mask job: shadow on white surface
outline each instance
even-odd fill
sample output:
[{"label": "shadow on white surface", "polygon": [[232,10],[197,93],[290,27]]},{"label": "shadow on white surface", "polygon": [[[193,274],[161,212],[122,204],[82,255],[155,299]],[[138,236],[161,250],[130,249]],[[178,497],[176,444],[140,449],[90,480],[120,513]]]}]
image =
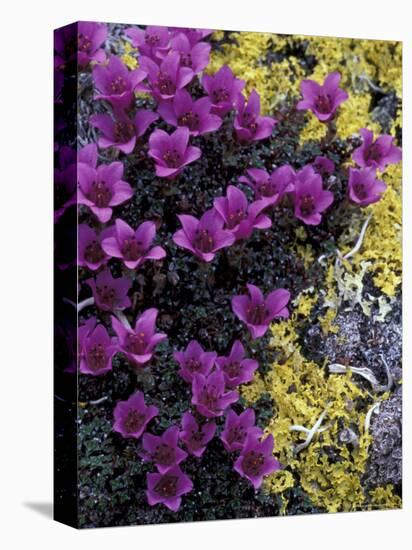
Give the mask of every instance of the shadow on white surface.
[{"label": "shadow on white surface", "polygon": [[28,508],[49,519],[53,519],[53,506],[52,502],[24,502],[24,507]]}]

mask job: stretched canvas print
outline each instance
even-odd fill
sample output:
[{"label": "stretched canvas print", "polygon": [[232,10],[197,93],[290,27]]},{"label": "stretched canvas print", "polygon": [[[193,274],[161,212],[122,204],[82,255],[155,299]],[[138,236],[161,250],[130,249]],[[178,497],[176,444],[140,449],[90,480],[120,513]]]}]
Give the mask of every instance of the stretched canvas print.
[{"label": "stretched canvas print", "polygon": [[400,508],[402,480],[401,237],[402,45],[396,42],[87,22],[78,22],[54,31],[55,187],[55,519],[82,528]]}]

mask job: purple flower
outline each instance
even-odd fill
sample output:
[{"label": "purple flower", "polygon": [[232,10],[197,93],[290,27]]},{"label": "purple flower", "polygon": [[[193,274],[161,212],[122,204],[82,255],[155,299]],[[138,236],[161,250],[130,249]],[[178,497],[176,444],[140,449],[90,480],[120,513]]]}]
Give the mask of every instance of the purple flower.
[{"label": "purple flower", "polygon": [[313,168],[315,172],[322,176],[328,176],[332,174],[334,172],[335,168],[335,164],[331,160],[326,157],[322,156],[317,156],[312,164]]},{"label": "purple flower", "polygon": [[150,135],[149,142],[149,156],[155,160],[156,176],[172,179],[182,172],[183,168],[201,157],[201,150],[197,147],[189,145],[189,129],[186,127],[181,127],[176,129],[173,133],[169,135],[164,130],[157,129]]},{"label": "purple flower", "polygon": [[198,424],[194,416],[189,412],[185,412],[182,418],[182,430],[180,433],[180,439],[185,443],[187,451],[192,455],[198,457],[202,457],[207,445],[211,440],[213,438],[216,431],[216,425],[213,421],[202,424]]},{"label": "purple flower", "polygon": [[218,70],[218,72],[213,75],[204,74],[202,80],[202,85],[212,102],[212,113],[217,114],[222,117],[232,109],[238,94],[245,88],[245,80],[236,79],[230,67],[225,65]]},{"label": "purple flower", "polygon": [[79,161],[77,170],[78,176],[78,203],[86,205],[96,216],[100,222],[105,223],[109,221],[112,215],[112,207],[116,206],[125,202],[133,196],[133,190],[129,184],[121,179],[123,174],[123,164],[117,161],[107,165],[101,165],[95,168]]},{"label": "purple flower", "polygon": [[175,360],[179,363],[180,367],[178,374],[187,382],[191,384],[193,380],[193,375],[196,373],[200,373],[207,376],[211,371],[214,365],[217,355],[215,352],[205,352],[202,347],[196,340],[192,340],[188,345],[184,351],[176,351],[173,355]]},{"label": "purple flower", "polygon": [[152,405],[148,406],[145,403],[143,392],[139,391],[134,394],[126,401],[119,401],[116,405],[114,411],[114,423],[113,427],[114,431],[118,432],[125,438],[133,437],[138,440],[143,433],[147,425],[152,419],[158,415],[158,408]]},{"label": "purple flower", "polygon": [[69,207],[76,204],[76,174],[77,170],[76,159],[76,154],[75,150],[67,146],[62,146],[58,152],[58,165],[54,171],[54,221],[56,224]]},{"label": "purple flower", "polygon": [[220,436],[225,448],[229,452],[234,452],[242,449],[244,445],[247,436],[252,435],[255,437],[260,437],[263,435],[263,431],[259,427],[255,426],[255,414],[254,410],[249,408],[238,415],[231,409],[228,410],[225,423],[224,428]]},{"label": "purple flower", "polygon": [[297,110],[304,110],[308,109],[312,111],[320,121],[327,122],[333,118],[337,110],[338,106],[348,98],[348,93],[339,87],[341,76],[339,72],[331,72],[325,79],[322,85],[312,80],[303,80],[300,86],[303,99],[297,103]]},{"label": "purple flower", "polygon": [[270,227],[272,222],[270,218],[261,212],[267,207],[267,202],[263,200],[254,202],[249,204],[245,194],[238,188],[232,185],[228,185],[226,197],[219,197],[214,200],[214,207],[225,222],[225,228],[233,232],[236,240],[246,239],[250,236],[254,228],[259,229],[266,229]]},{"label": "purple flower", "polygon": [[79,369],[81,373],[96,376],[102,375],[111,370],[112,370],[112,359],[117,350],[117,347],[108,334],[106,328],[100,324],[96,325],[96,318],[91,318],[86,324],[79,328],[78,332],[79,342]]},{"label": "purple flower", "polygon": [[100,272],[99,272],[95,279],[88,279],[86,282],[92,290],[96,306],[103,311],[111,311],[122,310],[130,307],[131,303],[127,294],[131,287],[131,282],[129,278],[123,277],[113,278],[109,268],[107,268]]},{"label": "purple flower", "polygon": [[267,436],[262,442],[256,434],[249,434],[246,439],[245,443],[240,455],[234,465],[234,469],[243,477],[249,480],[255,489],[259,488],[263,481],[263,477],[281,468],[280,464],[273,455],[274,440],[272,435]]},{"label": "purple flower", "polygon": [[171,52],[158,64],[147,56],[140,57],[140,68],[147,73],[151,91],[156,100],[173,98],[177,90],[185,87],[193,78],[193,72],[191,68],[180,66],[180,55],[176,52]]},{"label": "purple flower", "polygon": [[135,90],[142,91],[148,91],[147,87],[139,85],[146,77],[146,73],[140,69],[129,71],[125,64],[116,55],[111,55],[107,64],[96,65],[93,69],[93,78],[98,94],[94,98],[109,101],[116,109],[121,108],[128,108],[132,105]]},{"label": "purple flower", "polygon": [[216,210],[213,208],[204,213],[199,220],[190,215],[178,215],[179,220],[182,224],[182,228],[174,233],[173,240],[176,245],[189,250],[199,258],[206,262],[212,261],[217,251],[222,248],[233,245],[235,237],[231,231],[223,229],[224,220]]},{"label": "purple flower", "polygon": [[181,463],[187,457],[187,453],[178,447],[179,431],[178,426],[171,426],[160,436],[156,436],[149,433],[145,433],[142,440],[142,444],[144,451],[140,456],[146,461],[150,461],[155,464],[160,473],[163,473],[171,467]]},{"label": "purple flower", "polygon": [[183,473],[179,466],[175,465],[167,470],[163,473],[147,473],[147,489],[146,493],[149,505],[152,506],[161,503],[171,510],[177,512],[181,504],[181,496],[189,492],[193,489],[193,484],[189,476]]},{"label": "purple flower", "polygon": [[386,184],[382,181],[376,178],[376,172],[374,167],[369,167],[367,168],[359,169],[349,168],[349,173],[348,192],[350,200],[354,203],[362,207],[367,206],[380,200],[383,193],[386,189]]},{"label": "purple flower", "polygon": [[168,123],[176,127],[187,127],[191,135],[195,136],[215,131],[220,128],[222,121],[220,117],[211,113],[211,103],[209,97],[203,97],[194,101],[188,91],[183,89],[176,92],[175,97],[171,100],[161,102],[158,108],[159,115]]},{"label": "purple flower", "polygon": [[259,366],[256,360],[245,358],[245,351],[244,347],[240,341],[236,340],[231,349],[229,356],[219,356],[216,360],[216,365],[220,368],[224,375],[226,388],[234,389],[239,385],[249,382],[253,379],[254,373]]},{"label": "purple flower", "polygon": [[103,62],[106,57],[103,49],[100,49],[107,37],[107,28],[104,23],[86,22],[81,21],[78,24],[77,50],[78,48],[78,65],[83,68],[87,66],[90,61]]},{"label": "purple flower", "polygon": [[152,122],[158,119],[158,115],[150,110],[140,109],[136,113],[133,121],[121,110],[117,110],[112,116],[108,114],[95,114],[90,117],[90,123],[95,127],[101,131],[103,135],[99,136],[98,143],[99,147],[103,149],[112,147],[126,154],[130,154],[134,149],[137,137],[141,137],[146,131]]},{"label": "purple flower", "polygon": [[167,50],[170,39],[170,34],[167,27],[153,26],[147,26],[145,30],[135,27],[128,28],[126,31],[126,35],[130,38],[134,47],[139,49],[141,55],[156,59],[158,56],[159,51]]},{"label": "purple flower", "polygon": [[169,29],[173,33],[173,37],[179,34],[184,34],[188,39],[191,45],[195,45],[199,41],[213,33],[213,30],[207,29],[199,29],[179,27],[173,27]]},{"label": "purple flower", "polygon": [[397,164],[402,159],[402,153],[400,149],[393,144],[393,137],[387,134],[379,136],[374,142],[373,137],[373,132],[363,127],[359,132],[363,139],[363,144],[353,151],[352,158],[360,167],[373,167],[378,169],[383,172],[388,164]]},{"label": "purple flower", "polygon": [[236,101],[236,115],[234,121],[234,126],[237,138],[240,142],[249,143],[253,141],[261,140],[269,137],[272,133],[273,128],[278,121],[274,118],[260,115],[260,98],[256,90],[252,90],[247,103],[245,98],[242,94],[238,94]]},{"label": "purple flower", "polygon": [[77,159],[78,163],[83,163],[87,165],[92,168],[97,168],[98,155],[97,146],[95,143],[90,143],[79,150]]},{"label": "purple flower", "polygon": [[131,362],[140,365],[150,361],[153,355],[154,349],[159,343],[167,338],[167,335],[163,333],[155,333],[155,327],[158,310],[155,308],[150,308],[145,311],[137,318],[134,329],[127,327],[114,316],[111,317],[113,330],[115,331],[119,339],[119,348]]},{"label": "purple flower", "polygon": [[177,52],[180,57],[180,65],[188,68],[192,70],[192,75],[198,74],[205,69],[209,62],[209,57],[211,48],[210,44],[203,42],[197,42],[196,44],[192,45],[187,35],[183,33],[177,33],[171,40],[171,52]]},{"label": "purple flower", "polygon": [[121,258],[127,268],[132,269],[136,269],[142,265],[147,259],[156,260],[163,259],[166,255],[165,250],[159,246],[150,247],[156,234],[156,226],[154,222],[150,221],[146,221],[139,225],[136,231],[129,226],[126,222],[118,218],[115,222],[115,228],[112,235],[102,241],[102,247],[106,254],[111,257]]},{"label": "purple flower", "polygon": [[225,391],[225,381],[223,371],[215,371],[207,376],[196,372],[193,377],[192,390],[192,404],[196,406],[198,412],[203,416],[207,418],[217,417],[222,415],[227,407],[239,399],[239,394],[235,391]]},{"label": "purple flower", "polygon": [[102,241],[106,238],[112,237],[113,232],[113,228],[107,228],[102,230],[98,235],[94,229],[93,229],[86,224],[79,224],[78,229],[78,265],[82,267],[86,267],[94,271],[98,269],[107,262],[108,256],[104,251],[102,247]]},{"label": "purple flower", "polygon": [[275,318],[281,317],[286,318],[289,316],[287,305],[290,299],[290,293],[285,289],[281,288],[271,291],[265,299],[259,288],[252,284],[247,284],[249,295],[240,295],[232,297],[232,309],[235,315],[248,327],[253,339],[262,337],[266,332],[271,321]]},{"label": "purple flower", "polygon": [[311,225],[318,225],[321,221],[321,213],[329,207],[333,201],[333,193],[323,189],[322,177],[316,173],[311,165],[307,165],[297,173],[295,180],[294,205],[294,210],[295,216],[306,224]]},{"label": "purple flower", "polygon": [[267,205],[275,206],[280,203],[285,193],[293,191],[295,173],[292,167],[288,165],[284,165],[275,169],[270,176],[266,170],[252,168],[247,170],[248,176],[240,176],[239,181],[248,185],[254,190],[256,199],[261,199],[265,201]]}]

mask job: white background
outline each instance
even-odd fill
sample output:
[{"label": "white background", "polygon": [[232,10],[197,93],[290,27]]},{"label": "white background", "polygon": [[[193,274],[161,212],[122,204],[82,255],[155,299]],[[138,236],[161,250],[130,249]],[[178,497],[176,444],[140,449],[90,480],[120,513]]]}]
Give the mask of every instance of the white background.
[{"label": "white background", "polygon": [[412,523],[410,459],[411,441],[410,341],[410,311],[405,310],[405,424],[404,511],[377,512],[158,526],[104,529],[79,532],[51,521],[47,511],[51,509],[52,489],[52,112],[52,29],[79,19],[216,28],[404,40],[405,131],[404,151],[405,285],[405,302],[410,304],[410,225],[411,183],[410,156],[411,84],[411,31],[407,0],[284,1],[180,0],[83,0],[11,1],[2,3],[0,39],[0,138],[1,142],[0,171],[0,234],[1,254],[0,267],[1,417],[0,446],[0,544],[4,549],[37,548],[49,549],[118,548],[132,545],[136,548],[196,549],[291,548],[374,549],[405,548]]}]

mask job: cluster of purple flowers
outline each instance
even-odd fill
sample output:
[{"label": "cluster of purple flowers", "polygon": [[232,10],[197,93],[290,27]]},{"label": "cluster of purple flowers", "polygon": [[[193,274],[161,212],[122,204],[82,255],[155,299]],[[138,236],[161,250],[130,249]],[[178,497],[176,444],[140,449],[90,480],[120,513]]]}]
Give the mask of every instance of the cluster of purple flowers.
[{"label": "cluster of purple flowers", "polygon": [[[55,218],[56,224],[69,207],[78,204],[90,221],[78,226],[77,265],[91,272],[80,289],[92,295],[77,307],[94,304],[98,314],[87,318],[78,329],[78,360],[80,374],[100,377],[112,370],[114,354],[120,353],[135,367],[146,366],[152,359],[156,348],[168,335],[155,331],[159,311],[153,306],[140,313],[131,325],[124,311],[132,308],[130,296],[135,273],[146,261],[160,261],[166,257],[165,249],[155,243],[158,228],[152,219],[133,227],[116,215],[116,208],[134,197],[133,185],[124,180],[123,155],[131,156],[139,149],[153,159],[156,177],[174,179],[202,156],[198,136],[218,131],[224,123],[230,123],[238,147],[269,138],[277,122],[273,117],[262,116],[259,95],[256,90],[244,97],[245,81],[236,77],[230,67],[224,65],[213,75],[203,73],[209,62],[211,46],[206,40],[211,30],[156,27],[128,28],[126,35],[138,52],[138,69],[130,70],[116,55],[107,55],[103,47],[108,34],[105,24],[79,22],[77,44],[68,44],[63,33],[57,36],[55,47],[55,68],[58,74],[66,63],[76,60],[81,70],[92,72],[96,102],[104,102],[106,112],[92,115],[88,121],[98,132],[97,143],[88,144],[76,153],[71,147],[58,148],[58,166],[55,172],[57,203]],[[159,436],[146,431],[159,412],[156,406],[147,404],[141,390],[115,405],[113,429],[123,437],[137,440],[141,459],[153,464],[156,470],[147,475],[147,498],[150,505],[163,504],[173,511],[179,510],[183,495],[194,489],[192,481],[182,468],[187,456],[201,457],[217,433],[226,451],[234,454],[234,469],[258,490],[264,477],[281,467],[274,457],[274,440],[257,427],[253,408],[240,411],[238,387],[252,380],[259,363],[250,357],[241,341],[236,339],[226,357],[204,350],[198,340],[191,340],[184,350],[173,352],[179,375],[191,387],[191,409],[183,414],[180,426],[172,425]],[[297,168],[290,165],[275,166],[270,173],[261,167],[251,167],[237,180],[254,192],[253,201],[241,187],[229,183],[224,195],[214,199],[213,206],[198,218],[188,214],[177,215],[181,226],[173,235],[173,242],[205,262],[211,262],[219,250],[249,238],[254,230],[265,230],[272,226],[272,210],[284,201],[292,206],[296,218],[308,225],[318,225],[335,198],[328,187],[335,168],[333,161],[325,156],[318,156],[309,164]],[[379,200],[387,185],[375,174],[401,159],[401,153],[387,134],[375,139],[371,131],[361,128],[362,144],[351,155],[358,168],[349,168],[348,195],[351,202],[363,207]],[[232,312],[247,328],[252,340],[263,337],[274,319],[288,317],[289,290],[277,288],[265,296],[257,286],[248,283],[247,293],[231,297]],[[304,79],[301,84],[302,100],[297,103],[298,110],[311,110],[320,122],[331,125],[348,94],[339,87],[340,75],[335,72],[327,76],[323,84]],[[155,110],[136,108],[136,94],[140,92],[148,93],[155,102]],[[99,163],[99,149],[115,149],[114,162]],[[122,265],[122,275],[114,277],[110,268],[113,258]],[[191,85],[197,78],[202,87],[202,97],[193,97]],[[155,121],[162,121],[171,128],[148,130]],[[62,82],[57,76],[55,96],[59,102]],[[110,321],[106,326],[100,321],[102,311]]]}]

